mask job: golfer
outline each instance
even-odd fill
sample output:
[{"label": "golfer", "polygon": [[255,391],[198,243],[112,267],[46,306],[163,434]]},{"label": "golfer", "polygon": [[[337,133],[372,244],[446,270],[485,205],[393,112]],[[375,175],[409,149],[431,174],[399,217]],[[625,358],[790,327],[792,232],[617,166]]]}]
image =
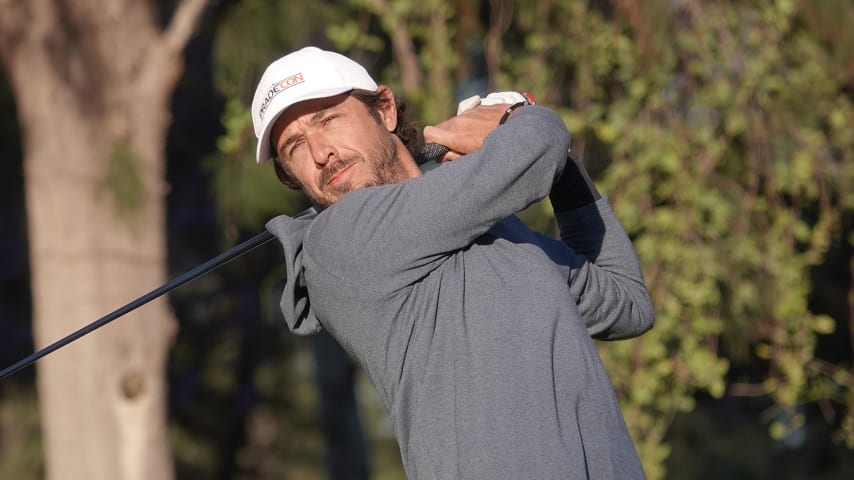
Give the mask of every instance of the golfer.
[{"label": "golfer", "polygon": [[[252,106],[259,164],[272,159],[281,181],[306,193],[320,213],[298,218],[279,216],[266,225],[281,241],[288,274],[280,306],[290,329],[301,335],[327,329],[367,372],[390,416],[407,476],[413,479],[641,479],[644,474],[610,382],[591,338],[620,339],[639,335],[652,327],[653,313],[636,254],[605,198],[600,198],[580,163],[567,159],[571,136],[557,114],[539,105],[478,105],[423,131],[425,141],[450,147],[442,165],[423,174],[413,158],[417,136],[400,103],[386,86],[378,86],[362,66],[339,54],[308,46],[272,62],[259,82]],[[514,214],[550,194],[562,238],[558,241],[530,231]]]}]

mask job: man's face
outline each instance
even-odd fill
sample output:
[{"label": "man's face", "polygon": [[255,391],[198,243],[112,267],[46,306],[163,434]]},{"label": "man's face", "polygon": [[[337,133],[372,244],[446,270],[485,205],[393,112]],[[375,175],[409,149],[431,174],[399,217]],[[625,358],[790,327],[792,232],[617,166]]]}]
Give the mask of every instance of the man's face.
[{"label": "man's face", "polygon": [[277,155],[276,159],[285,171],[295,178],[306,194],[317,207],[325,208],[337,201],[347,193],[358,188],[400,182],[417,174],[399,159],[397,137],[392,133],[397,121],[392,100],[390,109],[382,108],[378,111],[380,119],[374,118],[363,103],[346,93],[332,97],[301,102],[289,108],[276,122],[271,133],[271,143]]}]

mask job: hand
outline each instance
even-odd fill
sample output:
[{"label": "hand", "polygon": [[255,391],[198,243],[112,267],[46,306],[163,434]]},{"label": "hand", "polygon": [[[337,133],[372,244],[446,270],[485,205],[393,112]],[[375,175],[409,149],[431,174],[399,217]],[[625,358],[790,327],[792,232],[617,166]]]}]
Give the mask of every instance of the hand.
[{"label": "hand", "polygon": [[456,116],[432,126],[424,127],[424,137],[425,143],[436,143],[447,146],[450,150],[438,161],[450,161],[479,149],[483,146],[483,140],[492,130],[498,126],[499,122],[509,105],[505,103],[482,105],[468,108]]}]

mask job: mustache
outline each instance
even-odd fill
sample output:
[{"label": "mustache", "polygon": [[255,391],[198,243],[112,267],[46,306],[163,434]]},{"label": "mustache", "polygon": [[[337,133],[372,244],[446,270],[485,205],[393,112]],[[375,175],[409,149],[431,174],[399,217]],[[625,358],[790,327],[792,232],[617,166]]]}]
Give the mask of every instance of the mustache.
[{"label": "mustache", "polygon": [[342,170],[355,163],[358,159],[355,157],[348,157],[346,158],[342,158],[334,163],[326,166],[321,173],[320,180],[322,185],[326,186],[335,175]]}]

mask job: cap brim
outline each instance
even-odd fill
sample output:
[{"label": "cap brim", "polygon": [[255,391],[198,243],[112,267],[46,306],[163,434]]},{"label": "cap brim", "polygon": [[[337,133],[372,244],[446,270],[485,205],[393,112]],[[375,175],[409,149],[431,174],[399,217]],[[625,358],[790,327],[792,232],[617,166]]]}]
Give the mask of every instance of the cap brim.
[{"label": "cap brim", "polygon": [[262,165],[274,157],[273,150],[270,145],[270,135],[273,127],[278,118],[289,108],[298,103],[305,101],[330,97],[347,92],[352,91],[355,87],[335,87],[311,92],[304,95],[290,98],[282,97],[278,105],[275,99],[268,108],[268,116],[265,120],[261,134],[259,138],[256,150],[256,162]]}]

